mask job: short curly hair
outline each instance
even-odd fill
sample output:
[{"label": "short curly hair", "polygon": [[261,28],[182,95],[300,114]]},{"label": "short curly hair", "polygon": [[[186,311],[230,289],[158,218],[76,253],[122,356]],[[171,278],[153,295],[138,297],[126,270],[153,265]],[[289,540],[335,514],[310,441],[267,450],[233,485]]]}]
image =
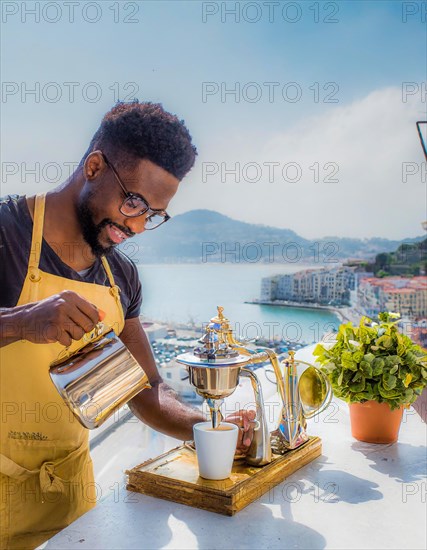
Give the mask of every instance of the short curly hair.
[{"label": "short curly hair", "polygon": [[197,151],[192,142],[192,138],[183,120],[179,120],[176,116],[164,110],[162,104],[136,101],[130,102],[118,102],[103,118],[99,128],[93,137],[89,147],[81,161],[81,166],[89,154],[96,149],[101,149],[119,164],[146,158],[173,175],[180,180],[190,171],[194,164]]}]

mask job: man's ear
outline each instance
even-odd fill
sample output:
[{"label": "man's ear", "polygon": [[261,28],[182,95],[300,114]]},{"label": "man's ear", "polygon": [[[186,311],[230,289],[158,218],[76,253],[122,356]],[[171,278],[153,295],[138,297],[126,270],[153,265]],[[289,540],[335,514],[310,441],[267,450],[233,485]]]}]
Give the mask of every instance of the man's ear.
[{"label": "man's ear", "polygon": [[86,158],[84,163],[83,170],[85,177],[88,181],[92,181],[96,179],[106,167],[106,164],[102,156],[101,151],[97,150],[90,153]]}]

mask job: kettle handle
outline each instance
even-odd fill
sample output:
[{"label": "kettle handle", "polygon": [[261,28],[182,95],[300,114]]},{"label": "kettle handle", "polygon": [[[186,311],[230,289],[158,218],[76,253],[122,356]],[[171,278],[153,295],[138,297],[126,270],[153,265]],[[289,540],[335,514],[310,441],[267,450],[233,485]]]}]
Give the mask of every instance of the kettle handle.
[{"label": "kettle handle", "polygon": [[69,350],[73,345],[73,341],[69,346],[65,346],[59,353],[57,358],[51,365],[51,366],[67,359],[73,354],[81,350],[85,346],[90,343],[98,339],[111,330],[111,327],[101,321],[100,320],[90,332],[84,334],[80,341],[83,345],[76,348],[77,349]]},{"label": "kettle handle", "polygon": [[88,343],[97,338],[106,332],[110,331],[110,327],[109,327],[101,321],[99,321],[92,330],[84,335],[82,339],[87,343]]},{"label": "kettle handle", "polygon": [[297,364],[302,364],[306,365],[315,369],[322,378],[327,388],[327,391],[325,399],[321,407],[309,414],[302,412],[304,419],[310,419],[326,410],[330,404],[333,396],[332,387],[329,380],[325,374],[317,367],[310,363],[296,359]]},{"label": "kettle handle", "polygon": [[[325,380],[326,380],[328,385],[328,389],[327,396],[323,405],[317,410],[310,414],[307,414],[303,412],[303,415],[305,419],[310,419],[323,412],[327,409],[330,404],[332,400],[333,394],[332,389],[326,377]],[[323,377],[326,376],[322,373],[321,374]]]}]

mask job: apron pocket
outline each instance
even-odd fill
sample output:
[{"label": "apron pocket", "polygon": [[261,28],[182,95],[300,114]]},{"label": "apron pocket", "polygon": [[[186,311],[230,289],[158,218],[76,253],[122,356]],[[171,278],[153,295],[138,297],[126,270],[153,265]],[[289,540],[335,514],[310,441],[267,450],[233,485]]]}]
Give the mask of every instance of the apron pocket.
[{"label": "apron pocket", "polygon": [[[26,479],[24,474],[15,477],[1,476],[2,492],[6,497],[6,506],[4,510],[6,517],[2,516],[2,527],[9,526],[9,547],[35,547],[49,538],[96,505],[96,488],[93,477],[93,467],[86,441],[80,448],[71,451],[64,457],[58,460],[45,460],[40,468],[28,472]],[[24,451],[27,459],[20,462],[15,460],[18,472],[24,462],[28,464],[28,453],[32,454],[30,462],[34,463],[36,456],[46,458],[47,444],[50,444],[50,457],[55,456],[54,443],[45,441],[19,441],[19,451],[16,447],[11,454],[15,459]],[[62,448],[61,455],[65,454]]]}]

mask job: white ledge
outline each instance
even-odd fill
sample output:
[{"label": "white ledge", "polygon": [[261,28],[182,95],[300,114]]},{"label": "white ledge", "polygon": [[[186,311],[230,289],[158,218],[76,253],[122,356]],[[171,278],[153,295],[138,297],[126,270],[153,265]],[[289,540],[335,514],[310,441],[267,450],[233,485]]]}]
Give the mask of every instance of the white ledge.
[{"label": "white ledge", "polygon": [[[301,469],[233,517],[223,516],[178,504],[126,491],[121,483],[92,510],[52,538],[46,545],[46,549],[164,549],[236,549],[240,548],[257,549],[263,548],[274,549],[296,548],[307,549],[423,549],[427,548],[426,492],[426,426],[412,408],[405,411],[398,444],[377,445],[358,442],[351,437],[348,409],[345,403],[334,399],[330,408],[317,419],[309,421],[309,434],[321,436],[323,443],[323,456]],[[147,457],[134,456],[134,466]],[[306,350],[300,359],[309,360]]]}]

